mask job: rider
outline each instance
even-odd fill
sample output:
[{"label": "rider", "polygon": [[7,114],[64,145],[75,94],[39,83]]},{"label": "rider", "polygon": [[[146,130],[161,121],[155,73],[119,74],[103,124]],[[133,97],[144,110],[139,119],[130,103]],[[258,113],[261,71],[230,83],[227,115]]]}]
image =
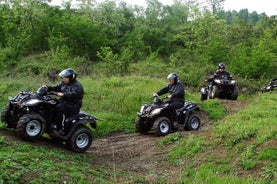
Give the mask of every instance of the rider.
[{"label": "rider", "polygon": [[184,106],[184,98],[185,94],[184,92],[184,88],[183,84],[179,81],[178,76],[176,73],[170,73],[167,77],[168,81],[169,79],[169,83],[167,86],[160,90],[156,93],[154,93],[154,96],[159,96],[168,93],[170,94],[166,97],[168,97],[170,101],[169,100],[170,104],[169,107],[173,120],[174,123],[177,122],[177,117],[176,110]]},{"label": "rider", "polygon": [[217,78],[221,78],[219,79],[226,78],[227,79],[231,77],[230,73],[225,70],[225,64],[224,63],[220,63],[218,66],[218,70],[215,72],[214,77]]},{"label": "rider", "polygon": [[78,114],[82,105],[82,101],[84,93],[84,91],[81,83],[79,83],[76,79],[77,76],[75,71],[71,68],[68,68],[59,73],[59,76],[63,78],[63,82],[55,86],[46,86],[47,90],[57,92],[57,96],[59,96],[60,97],[59,102],[55,107],[54,128],[59,128],[57,129],[63,130],[64,128],[64,118],[71,115]]}]

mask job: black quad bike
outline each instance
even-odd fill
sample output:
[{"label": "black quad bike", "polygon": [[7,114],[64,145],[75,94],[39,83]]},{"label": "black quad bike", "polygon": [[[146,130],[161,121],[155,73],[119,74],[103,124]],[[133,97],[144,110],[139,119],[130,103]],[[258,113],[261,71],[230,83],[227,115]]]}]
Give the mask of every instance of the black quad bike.
[{"label": "black quad bike", "polygon": [[1,121],[6,124],[8,128],[15,129],[18,134],[23,140],[32,142],[37,140],[41,137],[43,133],[48,133],[51,138],[56,141],[65,142],[68,148],[75,152],[85,152],[91,145],[93,138],[92,132],[88,126],[88,123],[92,128],[96,128],[96,120],[101,120],[94,116],[81,111],[77,114],[69,117],[64,117],[61,128],[65,131],[62,135],[57,130],[53,128],[53,124],[52,122],[54,115],[54,111],[56,104],[57,106],[58,100],[53,96],[57,93],[47,93],[44,87],[38,89],[37,93],[34,93],[26,91],[22,91],[14,97],[9,97],[9,104],[5,106],[1,114]]},{"label": "black quad bike", "polygon": [[186,101],[183,107],[175,111],[177,112],[178,122],[173,122],[173,119],[168,107],[169,103],[165,98],[160,99],[155,95],[153,104],[146,104],[142,105],[140,110],[137,114],[136,123],[136,131],[140,133],[145,134],[149,131],[153,129],[157,136],[164,136],[168,134],[172,131],[177,131],[179,127],[183,127],[183,129],[188,131],[197,130],[200,128],[200,120],[199,116],[194,112],[200,110],[200,109],[197,103]]},{"label": "black quad bike", "polygon": [[275,90],[277,90],[277,78],[273,78],[275,79],[271,79],[270,82],[261,89],[263,93],[264,92],[267,92]]},{"label": "black quad bike", "polygon": [[231,77],[226,76],[222,76],[222,78],[214,78],[214,76],[210,76],[205,80],[208,84],[208,86],[201,88],[200,97],[201,101],[203,101],[209,99],[213,99],[217,97],[219,98],[233,100],[237,100],[238,96],[238,90],[236,86],[236,81],[230,76]]}]

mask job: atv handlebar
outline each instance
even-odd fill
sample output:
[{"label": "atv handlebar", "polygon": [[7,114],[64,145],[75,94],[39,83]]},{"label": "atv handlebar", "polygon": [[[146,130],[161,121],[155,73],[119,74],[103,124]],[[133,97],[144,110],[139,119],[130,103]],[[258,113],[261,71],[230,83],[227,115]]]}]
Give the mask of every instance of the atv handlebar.
[{"label": "atv handlebar", "polygon": [[51,91],[47,93],[49,94],[47,95],[57,95],[58,93],[59,92]]}]

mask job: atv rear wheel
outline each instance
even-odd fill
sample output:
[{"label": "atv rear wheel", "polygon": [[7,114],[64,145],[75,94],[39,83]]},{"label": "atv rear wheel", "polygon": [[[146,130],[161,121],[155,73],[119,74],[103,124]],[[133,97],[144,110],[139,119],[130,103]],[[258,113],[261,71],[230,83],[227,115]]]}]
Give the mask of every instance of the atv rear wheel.
[{"label": "atv rear wheel", "polygon": [[156,134],[156,135],[160,136],[164,136],[168,134],[169,134],[169,133],[171,129],[171,122],[168,118],[164,117],[161,117],[157,119],[154,123],[153,128]]},{"label": "atv rear wheel", "polygon": [[43,117],[38,114],[32,113],[34,114],[27,114],[21,117],[18,122],[17,125],[16,130],[19,135],[23,140],[32,142],[35,141],[41,137],[44,132],[45,125],[45,121]]},{"label": "atv rear wheel", "polygon": [[86,151],[91,145],[93,140],[93,136],[91,131],[88,127],[84,126],[80,126],[72,135],[68,141],[66,143],[69,149],[70,149],[75,152],[82,153]]},{"label": "atv rear wheel", "polygon": [[187,122],[185,123],[184,130],[189,131],[198,130],[200,128],[200,124],[201,124],[199,116],[195,114],[191,114],[189,117]]},{"label": "atv rear wheel", "polygon": [[143,119],[139,117],[137,117],[135,121],[136,125],[136,132],[143,133],[141,134],[145,134],[151,129],[151,125],[148,123],[143,121]]},{"label": "atv rear wheel", "polygon": [[11,106],[7,105],[3,108],[1,115],[1,122],[7,124],[7,127],[10,128],[16,128],[16,124],[12,123],[10,115],[10,107]]}]

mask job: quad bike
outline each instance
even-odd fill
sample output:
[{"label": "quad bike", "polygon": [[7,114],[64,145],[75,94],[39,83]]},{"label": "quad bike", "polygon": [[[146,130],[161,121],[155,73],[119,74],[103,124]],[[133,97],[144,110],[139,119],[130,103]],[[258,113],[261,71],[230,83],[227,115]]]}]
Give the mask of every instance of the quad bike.
[{"label": "quad bike", "polygon": [[96,120],[101,120],[94,116],[81,111],[78,114],[67,117],[64,116],[62,124],[63,134],[60,133],[54,129],[52,121],[53,121],[54,113],[55,106],[58,104],[58,100],[53,96],[57,93],[47,93],[45,88],[42,87],[38,89],[37,93],[34,93],[26,91],[22,91],[14,97],[9,97],[9,104],[5,106],[1,114],[1,121],[6,124],[8,128],[15,129],[18,134],[23,140],[32,142],[37,140],[41,137],[43,133],[48,133],[52,139],[57,141],[66,142],[67,147],[73,151],[81,153],[86,151],[91,145],[93,138],[93,136],[88,124],[93,128],[96,128]]},{"label": "quad bike", "polygon": [[136,123],[136,131],[140,133],[145,134],[152,129],[158,136],[164,136],[168,134],[172,131],[176,131],[179,127],[183,127],[183,129],[189,131],[194,130],[198,130],[200,127],[200,119],[196,113],[195,115],[195,111],[199,111],[200,109],[197,103],[186,101],[183,107],[177,110],[176,109],[177,118],[177,122],[173,122],[172,116],[168,107],[170,102],[166,101],[167,97],[160,99],[156,96],[154,98],[154,103],[150,104],[146,104],[142,105],[140,110],[137,114]]},{"label": "quad bike", "polygon": [[265,92],[267,92],[272,91],[277,89],[277,78],[273,79],[271,79],[270,82],[261,89],[263,94],[264,91]]},{"label": "quad bike", "polygon": [[209,99],[213,99],[217,97],[219,98],[233,100],[237,100],[238,94],[238,90],[236,86],[236,81],[230,76],[231,77],[226,76],[222,76],[222,78],[215,78],[214,76],[210,76],[205,80],[208,84],[208,86],[201,88],[201,93],[200,91],[201,96],[200,97],[201,101],[203,101]]}]

